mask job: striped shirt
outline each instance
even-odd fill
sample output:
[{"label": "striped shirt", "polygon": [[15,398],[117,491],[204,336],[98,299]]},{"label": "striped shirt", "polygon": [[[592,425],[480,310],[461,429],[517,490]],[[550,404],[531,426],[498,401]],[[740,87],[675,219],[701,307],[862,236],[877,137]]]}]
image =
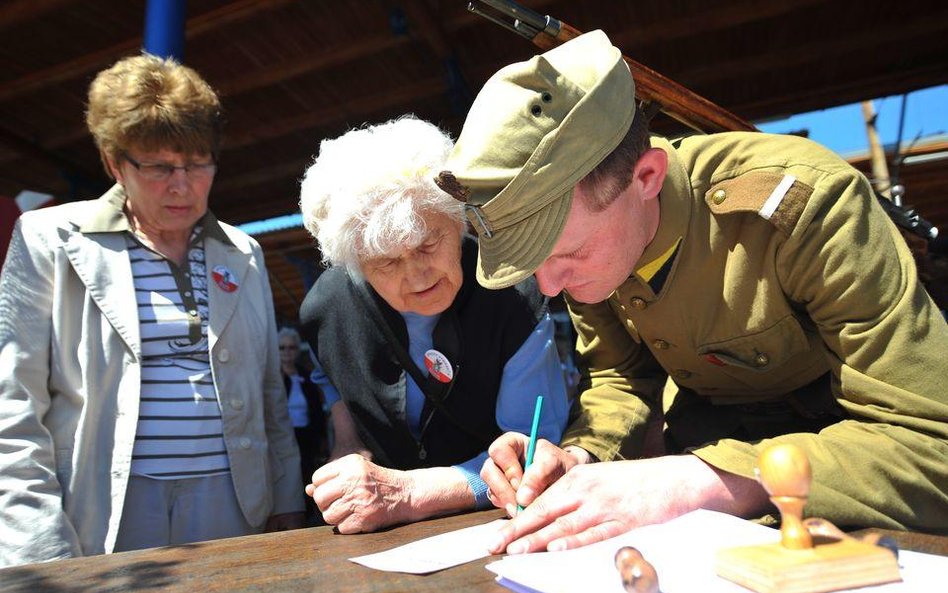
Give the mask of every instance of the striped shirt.
[{"label": "striped shirt", "polygon": [[139,414],[131,468],[132,474],[161,479],[175,479],[223,474],[230,470],[223,438],[221,412],[211,372],[207,337],[208,303],[202,229],[199,224],[192,233],[187,265],[180,267],[144,245],[131,232],[125,236],[133,275],[139,319],[142,348],[141,392]]}]

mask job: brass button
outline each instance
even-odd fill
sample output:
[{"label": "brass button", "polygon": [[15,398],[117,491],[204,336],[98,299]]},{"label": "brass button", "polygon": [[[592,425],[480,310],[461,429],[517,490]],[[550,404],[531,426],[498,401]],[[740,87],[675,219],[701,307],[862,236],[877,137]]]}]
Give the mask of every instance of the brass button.
[{"label": "brass button", "polygon": [[687,379],[691,377],[692,373],[685,369],[678,369],[673,372],[673,375],[678,379]]},{"label": "brass button", "polygon": [[665,341],[661,339],[657,339],[652,342],[652,346],[656,349],[660,350],[664,350],[669,348],[669,344]]},{"label": "brass button", "polygon": [[769,357],[763,353],[759,353],[755,358],[755,364],[760,367],[763,367],[769,364]]},{"label": "brass button", "polygon": [[717,189],[712,195],[712,200],[714,204],[719,205],[725,201],[727,196],[726,195],[726,191],[723,189]]},{"label": "brass button", "polygon": [[643,310],[647,307],[647,303],[644,299],[637,297],[633,297],[630,302],[633,308],[639,310]]}]

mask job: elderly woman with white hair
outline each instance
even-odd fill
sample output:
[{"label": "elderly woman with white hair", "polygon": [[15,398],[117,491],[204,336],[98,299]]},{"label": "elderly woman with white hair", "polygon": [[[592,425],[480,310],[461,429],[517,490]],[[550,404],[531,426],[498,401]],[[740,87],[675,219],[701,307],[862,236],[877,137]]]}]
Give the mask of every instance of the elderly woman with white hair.
[{"label": "elderly woman with white hair", "polygon": [[489,507],[489,493],[479,474],[490,443],[504,431],[530,432],[537,395],[544,395],[539,434],[557,443],[566,424],[568,405],[546,304],[532,278],[515,287],[493,291],[476,283],[477,245],[465,232],[463,206],[433,183],[453,145],[449,137],[435,126],[410,116],[375,126],[353,130],[336,139],[322,141],[319,154],[301,182],[301,206],[305,226],[317,240],[329,269],[321,275],[301,306],[302,333],[318,359],[317,379],[331,407],[336,442],[332,461],[317,470],[307,488],[326,520],[343,533],[363,532],[440,514]]}]

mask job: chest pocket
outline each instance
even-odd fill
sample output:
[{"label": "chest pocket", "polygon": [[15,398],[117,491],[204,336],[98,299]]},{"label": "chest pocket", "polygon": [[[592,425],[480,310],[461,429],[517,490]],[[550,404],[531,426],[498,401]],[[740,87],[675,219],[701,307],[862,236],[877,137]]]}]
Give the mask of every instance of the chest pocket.
[{"label": "chest pocket", "polygon": [[793,316],[788,315],[769,328],[760,332],[699,346],[697,353],[713,364],[721,367],[725,373],[730,369],[762,373],[771,372],[779,368],[795,357],[809,350],[809,344],[803,329]]}]

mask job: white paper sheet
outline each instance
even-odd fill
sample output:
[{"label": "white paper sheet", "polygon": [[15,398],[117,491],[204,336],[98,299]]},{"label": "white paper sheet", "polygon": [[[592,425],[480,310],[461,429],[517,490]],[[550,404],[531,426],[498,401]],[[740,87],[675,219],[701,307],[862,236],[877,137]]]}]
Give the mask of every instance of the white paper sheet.
[{"label": "white paper sheet", "polygon": [[350,561],[378,570],[416,574],[426,574],[489,556],[488,546],[506,520],[500,519],[491,522],[423,539],[382,552],[358,557],[350,558]]},{"label": "white paper sheet", "polygon": [[[514,591],[534,593],[610,592],[624,593],[614,562],[614,555],[621,546],[629,545],[638,548],[646,559],[655,566],[663,593],[748,593],[747,589],[717,576],[714,570],[715,550],[726,547],[778,542],[780,532],[725,514],[702,510],[693,512],[663,524],[643,527],[609,540],[570,551],[509,556],[487,565],[488,569],[497,574],[497,582]],[[900,550],[899,561],[904,582],[857,589],[861,593],[914,593],[943,591],[945,577],[948,573],[948,558]]]}]

